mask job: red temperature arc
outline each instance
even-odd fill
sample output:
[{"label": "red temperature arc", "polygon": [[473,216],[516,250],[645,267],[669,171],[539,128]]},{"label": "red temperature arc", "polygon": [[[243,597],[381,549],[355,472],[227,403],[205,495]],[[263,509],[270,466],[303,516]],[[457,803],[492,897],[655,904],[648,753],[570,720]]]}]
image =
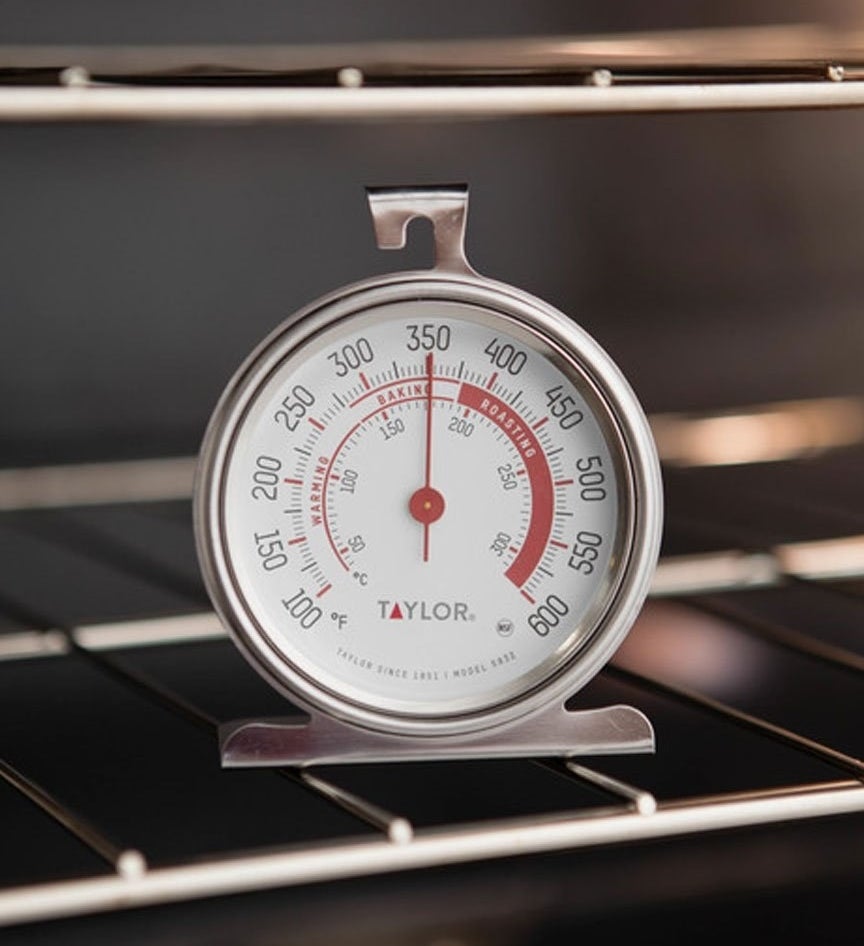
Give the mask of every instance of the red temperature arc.
[{"label": "red temperature arc", "polygon": [[519,453],[525,467],[531,487],[532,506],[531,517],[526,537],[518,554],[504,574],[516,586],[521,588],[533,573],[540,561],[550,537],[554,514],[554,489],[547,461],[536,437],[531,428],[503,401],[485,389],[463,382],[456,401],[490,419],[507,435]]}]

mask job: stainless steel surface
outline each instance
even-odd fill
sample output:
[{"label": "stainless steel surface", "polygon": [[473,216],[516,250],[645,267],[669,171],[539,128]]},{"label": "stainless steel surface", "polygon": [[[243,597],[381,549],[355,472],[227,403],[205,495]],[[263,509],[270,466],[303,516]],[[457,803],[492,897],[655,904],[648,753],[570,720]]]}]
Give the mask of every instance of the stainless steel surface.
[{"label": "stainless steel surface", "polygon": [[705,84],[661,84],[651,85],[490,87],[322,88],[250,88],[106,88],[98,87],[0,89],[0,122],[241,121],[317,121],[514,118],[535,115],[572,115],[751,110],[856,108],[864,104],[864,84],[857,78],[838,83],[830,81]]},{"label": "stainless steel surface", "polygon": [[243,720],[226,724],[220,730],[221,761],[225,767],[303,766],[441,759],[605,755],[654,751],[654,732],[646,716],[632,707],[623,705],[573,712],[554,705],[506,727],[466,734],[458,738],[408,737],[361,730],[320,714],[314,714],[310,720],[295,721],[275,719]]},{"label": "stainless steel surface", "polygon": [[400,250],[406,246],[408,224],[415,218],[426,218],[432,225],[435,244],[435,269],[460,274],[477,275],[468,262],[465,252],[465,240],[469,195],[466,185],[456,185],[448,187],[392,188],[366,188],[378,249]]}]

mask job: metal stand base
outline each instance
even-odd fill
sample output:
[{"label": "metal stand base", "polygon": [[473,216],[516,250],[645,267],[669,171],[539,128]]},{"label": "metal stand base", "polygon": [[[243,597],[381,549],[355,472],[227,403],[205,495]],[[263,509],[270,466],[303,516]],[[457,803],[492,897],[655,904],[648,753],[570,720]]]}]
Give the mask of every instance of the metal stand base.
[{"label": "metal stand base", "polygon": [[423,737],[386,734],[360,728],[323,715],[233,721],[222,725],[219,732],[222,766],[226,768],[291,766],[428,760],[531,757],[566,757],[654,752],[654,733],[650,722],[642,712],[626,705],[616,705],[591,710],[567,711],[563,706],[553,707],[503,729],[452,736]]}]

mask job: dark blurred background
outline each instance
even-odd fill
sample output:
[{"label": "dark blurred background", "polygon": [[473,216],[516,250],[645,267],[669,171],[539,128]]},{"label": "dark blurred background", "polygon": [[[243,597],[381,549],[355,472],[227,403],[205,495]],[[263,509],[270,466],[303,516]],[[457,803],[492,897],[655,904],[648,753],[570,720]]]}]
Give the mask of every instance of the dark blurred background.
[{"label": "dark blurred background", "polygon": [[[239,124],[0,125],[0,465],[194,452],[210,409],[231,372],[254,343],[290,312],[327,290],[371,274],[425,262],[428,236],[400,257],[375,250],[362,185],[465,180],[472,188],[468,249],[478,270],[529,289],[570,313],[606,346],[628,374],[648,411],[725,407],[765,400],[862,391],[860,353],[864,330],[858,314],[864,282],[864,184],[861,172],[864,112],[815,112],[542,118],[498,121]],[[0,43],[288,43],[545,35],[817,21],[840,25],[854,15],[858,4],[569,3],[561,2],[314,3],[28,3],[0,1]]]}]

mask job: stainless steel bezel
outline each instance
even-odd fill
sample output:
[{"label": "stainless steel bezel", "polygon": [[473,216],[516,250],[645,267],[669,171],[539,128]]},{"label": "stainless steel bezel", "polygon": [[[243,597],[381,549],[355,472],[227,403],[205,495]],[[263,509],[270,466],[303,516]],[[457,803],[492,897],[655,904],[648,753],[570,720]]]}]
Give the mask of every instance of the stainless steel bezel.
[{"label": "stainless steel bezel", "polygon": [[[417,736],[448,736],[505,726],[564,699],[587,683],[610,658],[631,626],[646,595],[658,554],[662,516],[662,492],[656,452],[643,412],[625,379],[600,346],[585,332],[553,307],[511,286],[474,275],[432,272],[394,274],[358,283],[320,299],[285,321],[256,348],[231,380],[215,410],[202,445],[194,502],[198,551],[207,588],[216,609],[244,656],[274,687],[308,712],[320,711],[373,730]],[[288,354],[326,329],[359,312],[389,303],[419,299],[436,299],[471,304],[515,322],[544,341],[589,381],[604,412],[605,426],[620,450],[623,475],[619,477],[619,503],[626,533],[610,598],[589,638],[544,678],[482,710],[418,716],[359,705],[294,667],[272,647],[237,588],[224,543],[222,515],[224,477],[235,437],[263,383]]]}]

